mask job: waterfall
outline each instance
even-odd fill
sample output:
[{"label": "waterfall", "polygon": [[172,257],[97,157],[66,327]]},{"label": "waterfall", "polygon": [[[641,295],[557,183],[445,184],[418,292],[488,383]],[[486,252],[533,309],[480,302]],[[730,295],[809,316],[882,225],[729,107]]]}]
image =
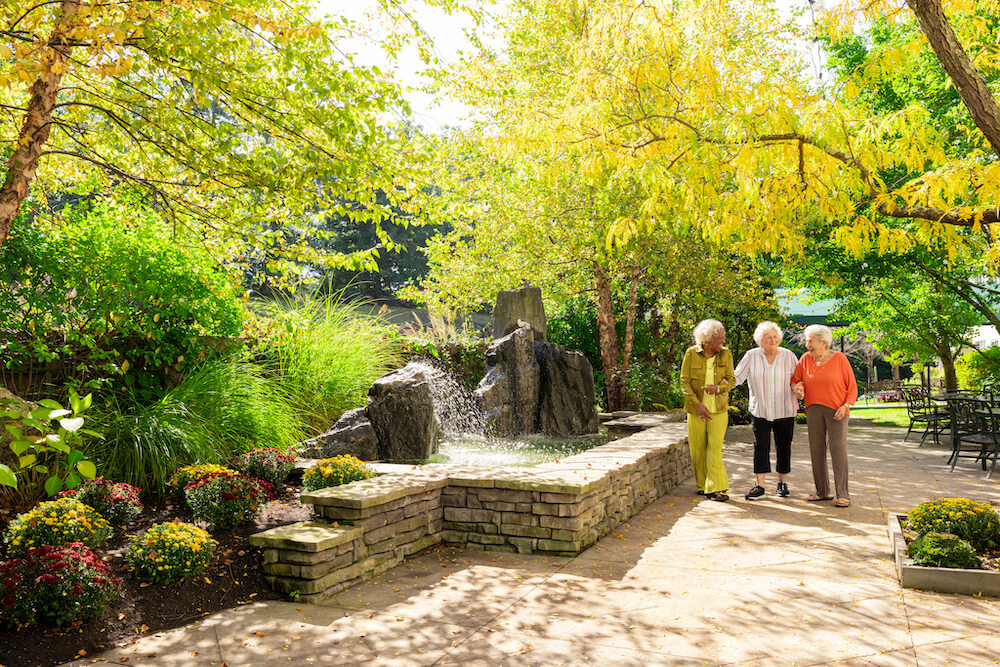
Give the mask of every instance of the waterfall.
[{"label": "waterfall", "polygon": [[487,424],[484,416],[480,410],[472,391],[458,382],[454,377],[445,370],[433,364],[424,362],[410,362],[414,366],[424,372],[430,381],[430,389],[435,412],[441,425],[444,436],[448,439],[465,436],[487,438]]}]

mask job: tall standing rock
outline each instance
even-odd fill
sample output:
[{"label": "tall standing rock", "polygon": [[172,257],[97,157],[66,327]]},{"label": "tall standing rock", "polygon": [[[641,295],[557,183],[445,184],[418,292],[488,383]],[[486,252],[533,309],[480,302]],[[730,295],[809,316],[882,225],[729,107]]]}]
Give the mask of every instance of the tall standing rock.
[{"label": "tall standing rock", "polygon": [[599,421],[595,406],[595,389],[592,365],[581,352],[566,349],[558,344],[535,341],[534,354],[540,368],[538,419],[538,428],[543,433],[556,436],[573,436],[598,432]]},{"label": "tall standing rock", "polygon": [[503,338],[521,327],[522,323],[527,323],[533,332],[535,341],[545,341],[547,323],[540,288],[527,285],[517,290],[499,291],[493,313],[493,336],[495,340]]},{"label": "tall standing rock", "polygon": [[377,437],[378,458],[387,461],[413,461],[424,460],[437,452],[441,434],[441,427],[434,410],[430,379],[425,369],[411,363],[378,379],[369,390],[366,412]]},{"label": "tall standing rock", "polygon": [[490,435],[505,437],[535,432],[535,426],[538,403],[540,370],[534,354],[535,343],[533,330],[528,327],[521,327],[492,343],[485,353],[487,370],[474,393],[478,404],[484,416]]}]

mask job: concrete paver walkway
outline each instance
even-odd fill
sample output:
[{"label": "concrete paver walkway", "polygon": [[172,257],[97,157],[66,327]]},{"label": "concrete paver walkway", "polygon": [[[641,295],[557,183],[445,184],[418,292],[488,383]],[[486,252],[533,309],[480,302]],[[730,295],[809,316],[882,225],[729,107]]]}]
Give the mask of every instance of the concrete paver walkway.
[{"label": "concrete paver walkway", "polygon": [[994,665],[1000,660],[1000,600],[901,590],[894,573],[885,523],[887,512],[903,513],[917,503],[948,495],[1000,503],[1000,478],[988,482],[976,464],[965,460],[949,474],[944,449],[898,442],[905,431],[853,422],[849,435],[852,505],[848,510],[803,500],[812,489],[805,428],[796,430],[790,499],[773,496],[776,475],[769,476],[768,496],[752,503],[742,498],[753,482],[750,427],[732,427],[727,437],[726,457],[733,501],[720,504],[695,496],[693,480],[662,498],[575,559],[528,556],[435,547],[371,581],[344,592],[323,606],[271,602],[245,606],[208,617],[192,627],[145,637],[132,646],[108,652],[100,659],[124,665],[569,665],[872,665],[887,666]]}]

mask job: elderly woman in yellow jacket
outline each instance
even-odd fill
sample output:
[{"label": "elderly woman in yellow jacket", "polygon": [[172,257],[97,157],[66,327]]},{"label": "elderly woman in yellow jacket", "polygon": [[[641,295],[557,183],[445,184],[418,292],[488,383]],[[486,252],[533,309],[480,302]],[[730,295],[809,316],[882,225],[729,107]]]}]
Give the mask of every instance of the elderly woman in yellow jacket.
[{"label": "elderly woman in yellow jacket", "polygon": [[694,328],[695,345],[687,349],[681,368],[681,386],[685,399],[689,442],[698,492],[713,500],[723,502],[728,500],[728,480],[722,457],[723,440],[728,424],[728,393],[736,383],[731,352],[725,346],[725,330],[721,322],[706,318]]}]

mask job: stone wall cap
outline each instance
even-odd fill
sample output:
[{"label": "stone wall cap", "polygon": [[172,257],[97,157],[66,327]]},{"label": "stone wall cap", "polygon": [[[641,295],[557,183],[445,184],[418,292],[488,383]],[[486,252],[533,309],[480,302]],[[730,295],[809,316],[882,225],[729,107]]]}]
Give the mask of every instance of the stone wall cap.
[{"label": "stone wall cap", "polygon": [[387,503],[397,499],[444,487],[447,483],[447,477],[439,475],[429,475],[425,477],[411,474],[399,475],[393,474],[322,489],[301,494],[300,502],[321,506],[343,507],[355,509],[364,509]]},{"label": "stone wall cap", "polygon": [[277,527],[249,536],[250,545],[268,548],[313,552],[323,551],[361,538],[363,532],[361,528],[349,526],[342,526],[319,521],[301,522]]}]

